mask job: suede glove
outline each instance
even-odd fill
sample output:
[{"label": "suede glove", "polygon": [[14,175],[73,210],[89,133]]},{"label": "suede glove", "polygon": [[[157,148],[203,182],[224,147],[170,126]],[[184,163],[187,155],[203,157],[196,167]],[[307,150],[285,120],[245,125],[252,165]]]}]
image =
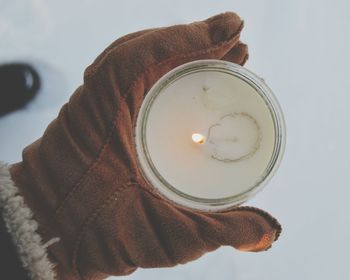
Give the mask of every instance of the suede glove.
[{"label": "suede glove", "polygon": [[199,22],[162,28],[146,30],[130,34],[115,41],[84,72],[84,82],[61,109],[58,116],[47,128],[42,137],[23,150],[23,161],[10,166],[10,174],[20,196],[33,213],[33,218],[38,224],[36,231],[41,238],[58,279],[101,279],[111,275],[128,275],[139,268],[169,267],[195,260],[205,253],[214,250],[223,245],[229,245],[243,251],[259,251],[268,249],[280,233],[281,228],[278,222],[266,212],[252,207],[239,207],[219,213],[206,213],[181,207],[159,197],[142,177],[138,164],[134,140],[135,122],[145,94],[160,77],[178,65],[200,59],[222,59],[243,65],[247,58],[247,46],[238,40],[244,24],[235,13],[224,13]]}]

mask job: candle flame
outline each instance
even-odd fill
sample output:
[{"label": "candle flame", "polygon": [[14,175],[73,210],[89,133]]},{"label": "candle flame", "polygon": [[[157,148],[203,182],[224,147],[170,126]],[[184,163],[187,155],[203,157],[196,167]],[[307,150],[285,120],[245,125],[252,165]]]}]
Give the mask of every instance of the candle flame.
[{"label": "candle flame", "polygon": [[197,133],[193,133],[195,134],[192,134],[192,140],[196,143],[200,144],[204,144],[205,142],[205,137],[201,134]]}]

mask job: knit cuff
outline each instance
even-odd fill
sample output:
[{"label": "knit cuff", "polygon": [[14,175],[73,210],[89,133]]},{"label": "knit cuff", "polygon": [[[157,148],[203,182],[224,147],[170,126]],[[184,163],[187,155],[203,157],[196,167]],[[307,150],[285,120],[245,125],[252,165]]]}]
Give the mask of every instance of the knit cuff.
[{"label": "knit cuff", "polygon": [[29,276],[34,280],[54,280],[55,278],[54,266],[49,259],[47,253],[47,247],[59,240],[58,238],[52,239],[46,243],[43,243],[41,236],[37,233],[38,225],[37,221],[34,220],[33,213],[25,203],[23,198],[19,193],[17,188],[11,178],[8,165],[0,161],[0,206],[6,227],[11,236],[23,266],[28,272]]}]

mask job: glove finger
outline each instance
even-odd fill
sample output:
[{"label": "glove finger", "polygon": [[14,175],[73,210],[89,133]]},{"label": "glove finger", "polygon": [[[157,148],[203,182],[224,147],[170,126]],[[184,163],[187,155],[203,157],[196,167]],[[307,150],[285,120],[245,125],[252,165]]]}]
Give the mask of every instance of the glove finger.
[{"label": "glove finger", "polygon": [[185,217],[194,223],[197,230],[196,235],[201,236],[201,240],[205,240],[205,244],[209,244],[215,248],[223,245],[227,246],[231,246],[241,251],[248,251],[255,252],[267,250],[278,237],[281,231],[281,226],[276,219],[266,212],[260,209],[251,207],[239,207],[227,212],[217,213],[201,213],[188,210],[180,210]]},{"label": "glove finger", "polygon": [[269,214],[259,209],[250,207],[243,207],[222,213],[209,213],[197,212],[178,207],[141,189],[137,191],[133,189],[133,197],[128,200],[130,207],[123,207],[128,221],[134,221],[128,224],[127,235],[122,238],[128,245],[128,255],[137,266],[150,267],[172,266],[180,263],[184,263],[196,259],[205,253],[214,250],[223,245],[232,246],[243,251],[259,251],[268,249],[277,238],[281,230],[279,223]]},{"label": "glove finger", "polygon": [[243,66],[248,59],[249,56],[248,51],[248,46],[245,44],[241,42],[239,42],[236,46],[229,51],[222,59],[223,60],[232,62]]},{"label": "glove finger", "polygon": [[225,13],[210,18],[206,20],[186,25],[177,25],[156,30],[145,34],[117,47],[112,49],[102,63],[93,64],[86,70],[84,79],[86,84],[104,84],[104,93],[131,98],[130,103],[132,106],[132,116],[136,116],[139,107],[143,99],[144,95],[149,89],[160,77],[173,68],[181,64],[198,59],[220,59],[236,45],[239,39],[240,32],[243,27],[243,22],[235,13]]},{"label": "glove finger", "polygon": [[239,207],[229,211],[221,213],[215,213],[207,214],[208,222],[208,227],[212,229],[212,230],[207,231],[208,237],[218,242],[222,245],[227,245],[232,246],[241,251],[249,251],[254,252],[263,251],[269,249],[273,242],[277,240],[282,230],[281,226],[277,220],[267,212],[257,208],[244,206],[246,207]]}]

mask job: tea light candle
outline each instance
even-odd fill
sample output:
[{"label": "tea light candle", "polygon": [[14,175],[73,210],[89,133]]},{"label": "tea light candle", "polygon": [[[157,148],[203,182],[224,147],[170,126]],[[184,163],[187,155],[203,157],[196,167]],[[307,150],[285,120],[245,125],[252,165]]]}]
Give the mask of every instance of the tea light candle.
[{"label": "tea light candle", "polygon": [[148,93],[142,105],[138,118],[136,130],[136,145],[141,169],[147,181],[163,196],[178,204],[188,207],[209,211],[221,210],[241,203],[260,189],[272,175],[280,161],[284,145],[284,123],[280,108],[271,91],[260,78],[239,65],[217,60],[200,60],[183,65],[171,71],[159,80]]}]

